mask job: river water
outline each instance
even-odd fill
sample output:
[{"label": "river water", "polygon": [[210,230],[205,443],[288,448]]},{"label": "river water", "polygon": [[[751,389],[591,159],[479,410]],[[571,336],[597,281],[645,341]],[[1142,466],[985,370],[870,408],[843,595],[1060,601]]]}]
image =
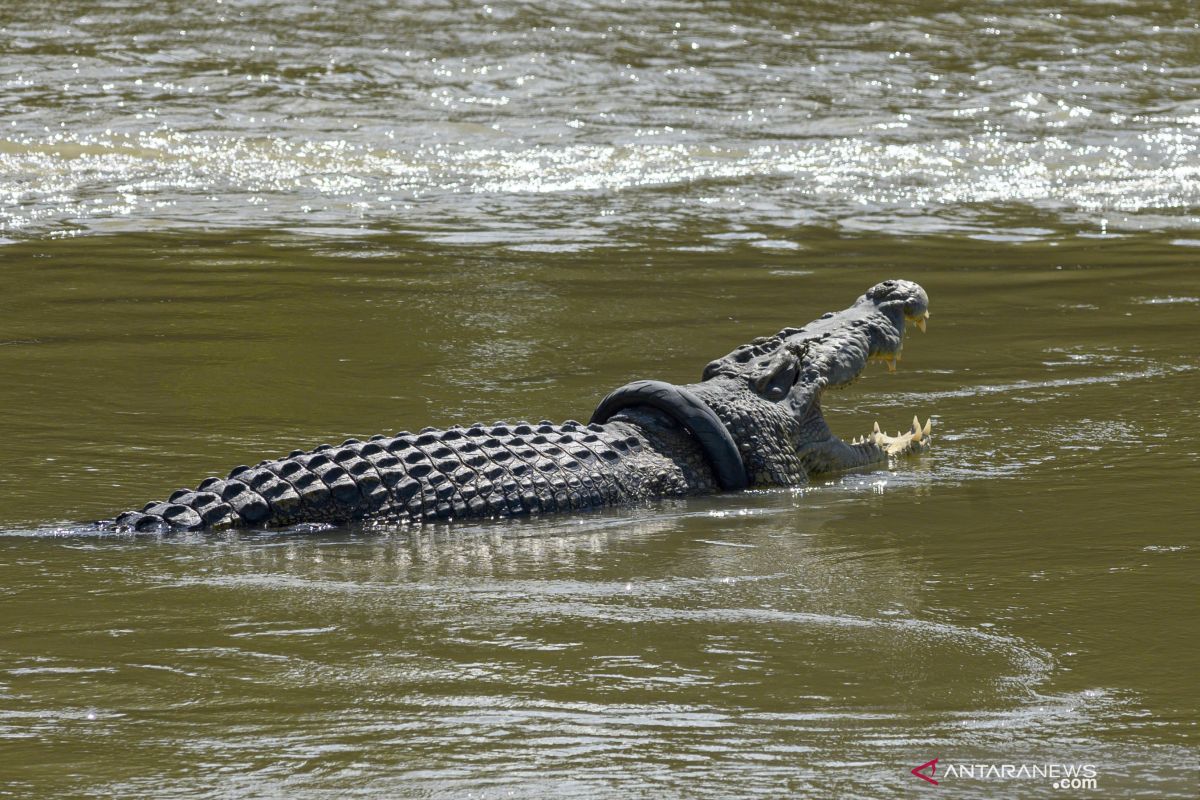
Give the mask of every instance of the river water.
[{"label": "river water", "polygon": [[[909,771],[937,757],[940,788],[961,797],[1196,797],[1198,782],[1198,369],[1195,342],[1200,313],[1200,21],[1192,2],[1091,2],[1056,10],[1035,2],[555,3],[38,2],[6,0],[0,21],[0,797],[889,797],[936,790]],[[733,494],[582,515],[445,526],[134,537],[93,534],[83,525],[238,464],[356,435],[496,419],[584,419],[607,390],[640,376],[691,383],[709,360],[756,336],[806,322],[890,276],[920,281],[932,298],[929,334],[911,336],[896,375],[877,366],[826,403],[832,427],[846,437],[932,415],[937,444],[927,457],[798,489]],[[1055,788],[1050,777],[954,775],[962,765],[1091,766],[1095,784]]]}]

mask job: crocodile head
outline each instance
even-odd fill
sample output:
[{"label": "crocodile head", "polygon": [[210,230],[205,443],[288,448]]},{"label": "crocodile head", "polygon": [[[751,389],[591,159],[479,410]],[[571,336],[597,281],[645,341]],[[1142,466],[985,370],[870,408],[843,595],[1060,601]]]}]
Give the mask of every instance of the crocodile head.
[{"label": "crocodile head", "polygon": [[[837,471],[886,462],[890,456],[922,451],[929,446],[931,424],[920,425],[916,418],[906,432],[891,436],[882,432],[876,422],[875,430],[847,444],[832,433],[820,411],[824,391],[844,387],[856,380],[871,361],[883,361],[892,372],[900,360],[907,321],[924,332],[929,315],[927,293],[916,283],[904,280],[887,280],[873,286],[845,310],[827,313],[803,327],[785,329],[774,336],[757,339],[710,363],[705,369],[702,382],[691,387],[715,403],[732,388],[754,395],[743,402],[721,403],[727,409],[720,414],[736,429],[741,415],[754,417],[745,435],[756,441],[739,441],[743,454],[763,464],[754,483],[795,483],[795,464],[783,463],[797,459],[805,475]],[[772,450],[778,438],[788,439],[786,449],[756,460],[752,451],[763,444]],[[769,424],[773,436],[759,429]]]}]

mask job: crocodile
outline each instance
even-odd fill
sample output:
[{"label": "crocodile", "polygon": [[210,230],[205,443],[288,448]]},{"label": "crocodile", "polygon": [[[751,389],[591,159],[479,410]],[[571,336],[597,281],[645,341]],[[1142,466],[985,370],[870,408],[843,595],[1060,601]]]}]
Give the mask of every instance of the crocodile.
[{"label": "crocodile", "polygon": [[853,383],[871,361],[884,361],[892,372],[900,358],[907,321],[924,332],[929,315],[927,294],[917,283],[890,279],[871,287],[844,311],[826,313],[804,327],[789,327],[772,336],[758,338],[707,364],[699,382],[685,386],[639,379],[604,396],[587,424],[575,421],[458,426],[353,439],[233,469],[226,477],[209,477],[193,489],[179,489],[166,499],[97,523],[108,529],[131,532],[280,528],[309,523],[341,524],[359,520],[392,523],[423,523],[574,511],[741,489],[804,485],[813,476],[887,465],[892,458],[927,451],[932,441],[931,423],[914,420],[908,430],[892,436],[879,428],[847,443],[832,433],[821,412],[822,393]]}]

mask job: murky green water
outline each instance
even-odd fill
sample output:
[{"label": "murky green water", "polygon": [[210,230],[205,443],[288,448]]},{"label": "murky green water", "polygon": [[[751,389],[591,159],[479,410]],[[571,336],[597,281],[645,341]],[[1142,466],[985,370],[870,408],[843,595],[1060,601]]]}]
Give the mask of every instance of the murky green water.
[{"label": "murky green water", "polygon": [[[1200,160],[1200,28],[1189,4],[1090,4],[1059,13],[1033,4],[598,4],[543,7],[360,3],[323,6],[227,2],[216,5],[114,3],[71,11],[18,1],[0,7],[0,527],[0,797],[556,797],[897,796],[925,791],[967,797],[1194,797],[1197,791],[1198,475]],[[639,376],[686,383],[732,346],[837,308],[888,276],[919,280],[932,297],[930,333],[911,337],[896,375],[878,366],[827,402],[827,418],[845,436],[933,415],[937,446],[923,459],[798,490],[735,494],[576,516],[412,529],[153,537],[94,536],[81,525],[241,463],[351,436],[479,420],[585,418],[607,390]],[[1094,764],[1096,786],[1056,790],[1051,780],[946,777],[950,764]],[[938,789],[908,772],[936,756]]]}]

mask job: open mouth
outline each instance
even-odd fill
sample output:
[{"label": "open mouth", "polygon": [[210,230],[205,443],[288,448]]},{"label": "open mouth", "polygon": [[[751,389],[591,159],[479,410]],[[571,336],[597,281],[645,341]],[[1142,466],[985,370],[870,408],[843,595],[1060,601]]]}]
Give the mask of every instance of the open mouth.
[{"label": "open mouth", "polygon": [[821,398],[826,390],[843,388],[855,382],[871,362],[882,362],[890,372],[895,372],[901,360],[906,329],[910,325],[925,333],[930,318],[927,295],[920,286],[909,281],[893,280],[876,285],[845,310],[825,315],[794,334],[793,347],[802,352],[807,372],[806,380],[799,380],[791,393],[794,411],[803,428],[807,429],[807,443],[801,445],[802,457],[809,474],[833,473],[887,464],[894,457],[920,453],[929,449],[932,437],[932,420],[921,421],[914,415],[911,424],[892,433],[876,421],[871,431],[847,441],[834,436],[823,416]]},{"label": "open mouth", "polygon": [[[871,433],[864,436],[858,436],[850,442],[851,446],[857,448],[877,448],[889,457],[926,451],[931,443],[932,421],[929,417],[923,425],[915,414],[908,431],[900,430],[894,435],[889,434],[882,429],[877,420]],[[901,359],[903,343],[902,338],[896,340],[896,347],[873,349],[867,361],[885,363],[889,372],[895,372]],[[909,316],[906,312],[905,319],[924,334],[931,314],[926,307]]]}]

